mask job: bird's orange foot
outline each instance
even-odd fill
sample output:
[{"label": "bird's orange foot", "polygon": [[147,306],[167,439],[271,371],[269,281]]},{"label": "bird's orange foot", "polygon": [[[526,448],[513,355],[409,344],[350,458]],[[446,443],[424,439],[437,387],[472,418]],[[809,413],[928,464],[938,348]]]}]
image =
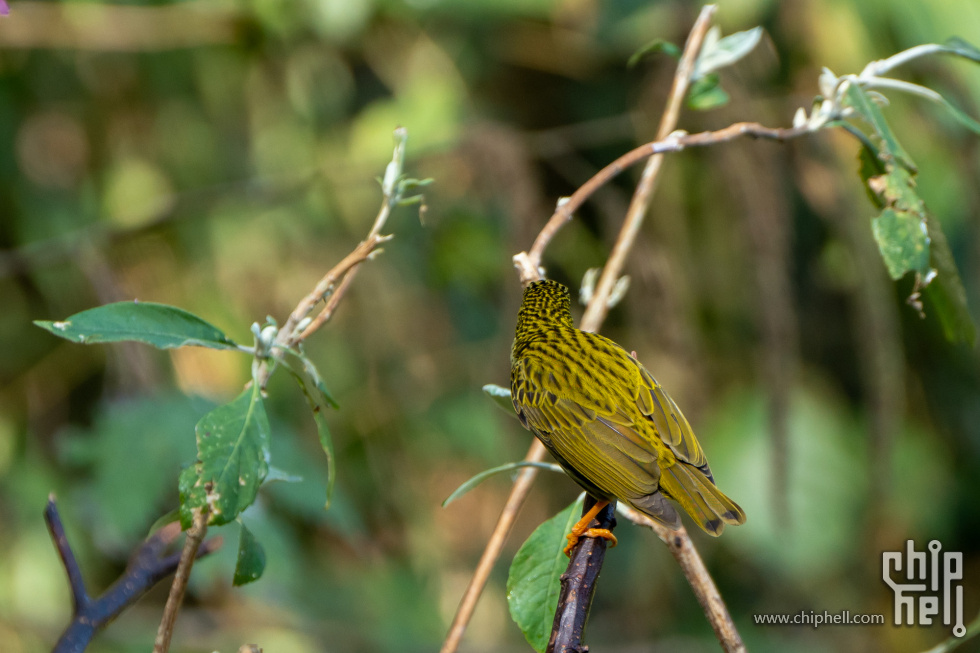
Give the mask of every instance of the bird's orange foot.
[{"label": "bird's orange foot", "polygon": [[571,551],[577,545],[578,541],[581,537],[600,537],[612,541],[612,546],[616,546],[617,540],[610,530],[601,528],[589,528],[590,523],[595,519],[599,512],[608,505],[609,501],[597,501],[590,509],[572,528],[570,533],[566,536],[569,542],[564,549],[566,556],[571,557]]},{"label": "bird's orange foot", "polygon": [[566,536],[568,543],[564,549],[565,556],[571,557],[571,553],[581,537],[600,537],[610,541],[613,548],[618,544],[618,540],[610,530],[601,528],[590,528],[579,534],[571,533]]}]

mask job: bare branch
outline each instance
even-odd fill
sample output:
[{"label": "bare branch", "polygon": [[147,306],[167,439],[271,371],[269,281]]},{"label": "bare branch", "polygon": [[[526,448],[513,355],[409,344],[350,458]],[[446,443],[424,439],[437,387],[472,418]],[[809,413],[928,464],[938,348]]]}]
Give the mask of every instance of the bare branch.
[{"label": "bare branch", "polygon": [[[457,610],[446,639],[439,653],[454,653],[458,648],[466,628],[493,567],[500,554],[521,507],[529,492],[538,471],[536,467],[524,467],[515,481],[510,494]],[[536,438],[524,459],[528,462],[540,462],[545,458],[546,450]]]},{"label": "bare branch", "polygon": [[[620,232],[594,291],[599,297],[596,301],[590,301],[582,320],[582,329],[597,331],[608,310],[608,298],[625,263],[626,258],[634,243],[653,195],[664,155],[657,154],[649,158],[633,196]],[[657,141],[665,140],[676,128],[680,112],[703,41],[717,7],[713,5],[706,5],[702,9],[690,33],[676,71],[668,101],[657,132]]]},{"label": "bare branch", "polygon": [[[88,594],[78,565],[65,533],[53,494],[48,501],[44,514],[47,525],[66,570],[72,594],[73,608],[72,619],[53,649],[54,653],[79,653],[85,650],[95,635],[99,631],[134,603],[159,581],[175,571],[179,563],[180,555],[162,556],[166,549],[181,533],[178,523],[169,524],[152,535],[136,549],[129,562],[123,575],[97,599],[91,598]],[[205,541],[197,551],[197,556],[201,557],[217,550],[222,544],[221,537]]]},{"label": "bare branch", "polygon": [[181,606],[194,562],[198,556],[198,550],[207,532],[207,526],[209,515],[208,510],[195,510],[192,526],[187,530],[187,534],[177,567],[175,577],[173,581],[153,648],[153,653],[168,653],[178,612]]},{"label": "bare branch", "polygon": [[665,544],[680,566],[722,646],[726,653],[744,653],[746,649],[717,588],[692,542],[685,528],[675,531],[666,528],[645,515],[626,505],[619,504],[617,508],[620,514],[639,525],[651,528]]},{"label": "bare branch", "polygon": [[606,166],[585,183],[556,210],[537,237],[530,251],[515,255],[514,260],[524,286],[534,280],[529,271],[538,271],[544,250],[556,234],[571,218],[573,213],[593,194],[606,183],[633,165],[653,155],[681,151],[687,148],[720,144],[746,136],[771,140],[784,141],[811,133],[813,129],[806,125],[790,128],[770,128],[754,122],[740,122],[719,130],[692,134],[674,134],[664,139],[642,145],[621,156]]}]

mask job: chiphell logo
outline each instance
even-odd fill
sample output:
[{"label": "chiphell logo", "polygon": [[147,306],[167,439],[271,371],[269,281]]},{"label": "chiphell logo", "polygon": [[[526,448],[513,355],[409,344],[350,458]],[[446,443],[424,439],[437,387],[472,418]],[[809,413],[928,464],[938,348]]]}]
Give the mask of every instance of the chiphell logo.
[{"label": "chiphell logo", "polygon": [[[942,609],[943,624],[948,626],[953,623],[955,611],[955,625],[951,632],[957,637],[964,637],[966,630],[963,621],[963,588],[960,582],[963,577],[963,557],[961,552],[941,552],[942,546],[938,539],[928,543],[929,553],[915,550],[913,541],[908,539],[905,552],[884,552],[882,558],[882,577],[895,593],[894,625],[931,625]],[[892,577],[893,573],[904,571],[904,580],[921,582],[896,582]]]}]

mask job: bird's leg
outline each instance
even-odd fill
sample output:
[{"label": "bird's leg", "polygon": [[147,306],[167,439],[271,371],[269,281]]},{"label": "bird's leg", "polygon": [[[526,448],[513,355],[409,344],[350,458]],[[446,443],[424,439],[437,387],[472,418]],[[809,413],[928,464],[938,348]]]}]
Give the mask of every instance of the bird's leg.
[{"label": "bird's leg", "polygon": [[616,538],[610,530],[602,528],[589,528],[589,524],[595,519],[599,512],[605,508],[610,502],[601,500],[596,502],[588,512],[572,527],[571,532],[567,535],[568,543],[564,549],[566,556],[571,557],[571,551],[577,545],[578,541],[581,537],[601,537],[612,542],[612,546],[616,546],[617,542]]}]

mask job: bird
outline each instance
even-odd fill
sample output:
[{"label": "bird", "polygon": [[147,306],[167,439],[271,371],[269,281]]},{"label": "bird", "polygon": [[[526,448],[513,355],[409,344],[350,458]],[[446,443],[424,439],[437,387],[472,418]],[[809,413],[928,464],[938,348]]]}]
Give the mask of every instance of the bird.
[{"label": "bird", "polygon": [[716,486],[704,452],[679,407],[635,356],[607,337],[575,328],[571,317],[569,289],[554,280],[533,281],[525,288],[519,312],[511,356],[511,397],[520,422],[549,450],[562,468],[597,502],[572,529],[564,552],[570,556],[580,537],[602,537],[616,544],[616,538],[608,529],[588,528],[595,516],[612,501],[622,501],[674,531],[682,526],[674,501],[709,535],[720,536],[726,524],[744,524],[745,512]]}]

